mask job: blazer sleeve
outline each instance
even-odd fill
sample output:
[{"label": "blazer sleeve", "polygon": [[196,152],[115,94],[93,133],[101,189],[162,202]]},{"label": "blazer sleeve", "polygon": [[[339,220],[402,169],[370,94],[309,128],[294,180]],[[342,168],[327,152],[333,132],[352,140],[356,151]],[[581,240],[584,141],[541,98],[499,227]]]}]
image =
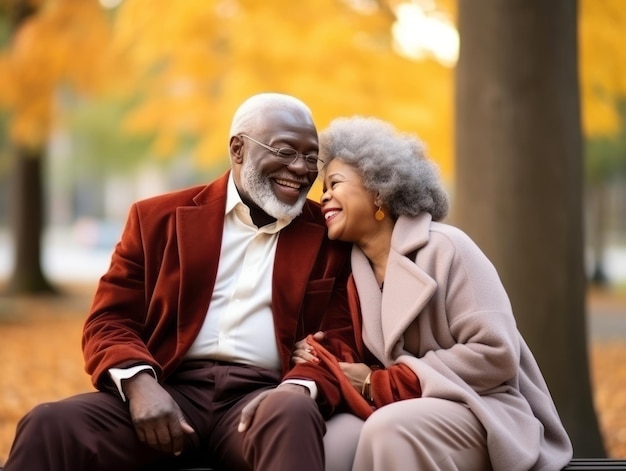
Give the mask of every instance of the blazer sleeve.
[{"label": "blazer sleeve", "polygon": [[419,379],[414,371],[406,365],[402,364],[396,364],[384,369],[374,369],[371,376],[371,390],[373,402],[377,408],[397,401],[421,397],[421,387]]},{"label": "blazer sleeve", "polygon": [[89,314],[84,325],[82,343],[86,371],[91,374],[94,386],[99,389],[107,389],[111,382],[107,370],[112,367],[128,367],[139,363],[150,364],[159,375],[161,368],[150,353],[142,337],[142,329],[145,323],[146,303],[144,276],[144,249],[142,243],[140,225],[137,206],[133,205],[130,210],[128,218],[120,240],[113,253],[109,269],[99,282]]}]

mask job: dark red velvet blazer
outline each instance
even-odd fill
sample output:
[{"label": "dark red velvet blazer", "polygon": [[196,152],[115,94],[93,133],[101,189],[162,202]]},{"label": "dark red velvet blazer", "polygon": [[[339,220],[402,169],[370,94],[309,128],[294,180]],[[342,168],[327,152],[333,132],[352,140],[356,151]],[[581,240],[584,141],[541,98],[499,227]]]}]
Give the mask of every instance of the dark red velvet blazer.
[{"label": "dark red velvet blazer", "polygon": [[[200,329],[207,312],[216,278],[223,228],[228,172],[211,184],[162,195],[136,203],[131,207],[125,228],[112,256],[110,267],[100,281],[84,328],[83,349],[87,372],[92,375],[92,383],[99,389],[111,387],[107,370],[112,367],[126,367],[146,362],[155,369],[160,381],[165,381],[181,362]],[[280,232],[274,265],[272,306],[278,350],[281,358],[283,375],[288,372],[291,353],[295,341],[317,330],[352,330],[346,295],[346,281],[349,274],[350,245],[328,240],[324,220],[316,203],[307,200],[302,214]],[[297,366],[288,376],[324,380],[308,367],[299,375]]]}]

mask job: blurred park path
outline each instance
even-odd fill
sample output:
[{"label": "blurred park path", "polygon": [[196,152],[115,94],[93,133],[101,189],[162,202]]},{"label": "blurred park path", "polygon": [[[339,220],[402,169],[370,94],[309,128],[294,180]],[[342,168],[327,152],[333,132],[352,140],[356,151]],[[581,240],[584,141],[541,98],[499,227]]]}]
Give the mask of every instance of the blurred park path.
[{"label": "blurred park path", "polygon": [[598,341],[603,341],[620,340],[626,342],[626,285],[621,285],[614,288],[589,288],[587,296],[588,332],[592,339]]},{"label": "blurred park path", "polygon": [[[45,273],[53,282],[57,281],[61,283],[84,283],[95,282],[107,269],[112,251],[121,233],[122,223],[118,222],[84,219],[69,227],[51,227],[45,232],[42,248],[42,267]],[[604,269],[608,280],[612,284],[626,288],[626,244],[607,246],[604,259]],[[12,246],[8,232],[0,227],[0,281],[9,276],[12,264]]]}]

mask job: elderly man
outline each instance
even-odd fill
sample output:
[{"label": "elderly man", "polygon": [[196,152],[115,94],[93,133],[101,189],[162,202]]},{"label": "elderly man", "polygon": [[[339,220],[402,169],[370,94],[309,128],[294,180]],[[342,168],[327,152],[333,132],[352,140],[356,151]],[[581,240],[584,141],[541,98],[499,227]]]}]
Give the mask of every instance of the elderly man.
[{"label": "elderly man", "polygon": [[[234,114],[229,139],[231,169],[213,183],[151,198],[132,205],[123,234],[113,253],[109,270],[100,280],[84,329],[83,344],[86,367],[98,391],[35,407],[21,421],[4,471],[131,471],[173,455],[201,452],[209,454],[218,464],[233,470],[324,470],[324,404],[311,400],[317,396],[316,381],[307,369],[288,368],[295,341],[311,332],[351,325],[344,292],[349,271],[349,247],[325,238],[325,223],[318,206],[306,197],[317,175],[318,134],[308,107],[294,97],[266,92],[247,99]],[[241,419],[243,407],[259,394],[271,390],[253,417]]]}]

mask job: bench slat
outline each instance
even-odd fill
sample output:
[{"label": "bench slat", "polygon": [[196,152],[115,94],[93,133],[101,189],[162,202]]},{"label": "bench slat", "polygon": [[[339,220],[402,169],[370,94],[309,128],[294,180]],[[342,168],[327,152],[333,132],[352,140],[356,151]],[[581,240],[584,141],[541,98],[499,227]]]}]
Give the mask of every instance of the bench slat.
[{"label": "bench slat", "polygon": [[[616,459],[599,459],[582,458],[578,459],[573,459],[562,471],[626,471],[626,460]],[[182,468],[173,469],[170,471],[221,471],[217,469],[209,467],[186,467]]]},{"label": "bench slat", "polygon": [[[613,459],[591,459],[586,458],[582,459],[573,459],[562,471],[626,471],[626,460]],[[184,468],[173,469],[170,471],[221,471],[217,469],[209,467],[188,467]]]},{"label": "bench slat", "polygon": [[568,466],[565,467],[563,471],[584,471],[607,470],[626,470],[626,460],[616,459],[602,459],[580,458],[571,461]]},{"label": "bench slat", "polygon": [[[579,459],[574,459],[561,471],[626,471],[626,459],[605,459],[583,458],[577,458]],[[170,471],[225,471],[212,467],[201,467],[180,467],[170,468]],[[166,471],[157,465],[154,469],[158,469],[160,471]],[[144,471],[150,471],[151,468],[144,468]],[[0,467],[0,471],[2,471],[3,467]]]}]

